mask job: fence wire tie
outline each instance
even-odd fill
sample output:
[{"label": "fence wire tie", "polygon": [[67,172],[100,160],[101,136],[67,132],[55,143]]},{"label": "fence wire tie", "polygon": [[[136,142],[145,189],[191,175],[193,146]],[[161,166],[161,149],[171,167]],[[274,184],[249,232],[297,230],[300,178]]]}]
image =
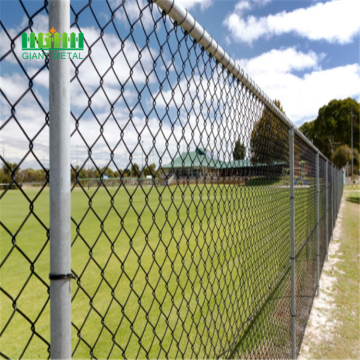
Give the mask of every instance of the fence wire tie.
[{"label": "fence wire tie", "polygon": [[57,280],[72,279],[76,279],[76,276],[71,273],[65,274],[51,274],[50,272],[49,277],[49,279],[52,280]]}]

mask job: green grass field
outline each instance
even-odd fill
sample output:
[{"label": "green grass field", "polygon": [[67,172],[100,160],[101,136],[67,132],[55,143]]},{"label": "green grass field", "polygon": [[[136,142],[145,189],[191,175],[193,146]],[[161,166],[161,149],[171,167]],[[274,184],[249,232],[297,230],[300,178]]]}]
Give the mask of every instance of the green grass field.
[{"label": "green grass field", "polygon": [[[334,326],[332,330],[333,336],[325,336],[330,339],[325,342],[313,341],[310,338],[308,343],[309,347],[308,358],[317,359],[358,359],[360,355],[360,306],[359,302],[360,288],[360,244],[359,240],[360,228],[360,191],[350,186],[345,187],[342,203],[343,209],[340,217],[341,221],[338,224],[337,237],[335,241],[339,243],[339,250],[334,256],[339,260],[331,271],[331,275],[336,277],[331,295],[334,297],[335,305],[331,312],[331,316]],[[326,312],[324,316],[329,316]]]},{"label": "green grass field", "polygon": [[[289,189],[285,187],[202,185],[198,186],[135,189],[131,188],[88,190],[74,189],[72,193],[72,270],[80,277],[78,286],[76,280],[72,280],[72,320],[74,325],[72,333],[74,358],[140,358],[213,357],[227,350],[235,339],[240,339],[247,326],[244,322],[260,308],[279,276],[289,265]],[[25,190],[29,199],[35,199],[33,213],[29,209],[29,201],[17,190],[8,191],[1,200],[1,221],[13,237],[1,226],[0,231],[1,284],[0,301],[1,310],[0,331],[8,324],[0,339],[0,352],[10,358],[47,358],[47,346],[39,337],[49,341],[49,306],[47,290],[49,267],[49,245],[47,241],[47,228],[49,224],[49,195],[47,187],[38,195],[39,189]],[[300,201],[296,213],[310,211]],[[311,189],[297,189],[298,194],[306,195]],[[37,335],[32,334],[30,320],[33,324]]]}]

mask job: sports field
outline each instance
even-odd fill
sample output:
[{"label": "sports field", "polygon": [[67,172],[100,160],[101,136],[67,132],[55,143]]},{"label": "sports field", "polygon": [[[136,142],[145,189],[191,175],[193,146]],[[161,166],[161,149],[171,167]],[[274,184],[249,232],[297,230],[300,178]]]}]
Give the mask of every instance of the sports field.
[{"label": "sports field", "polygon": [[[77,188],[72,191],[72,269],[79,279],[72,281],[72,309],[74,358],[99,358],[214,357],[227,350],[235,339],[240,339],[249,324],[246,320],[252,317],[262,305],[276,282],[289,267],[289,188],[272,186],[196,185],[182,187],[108,188],[84,190]],[[1,221],[13,237],[1,226],[1,307],[0,332],[11,318],[0,338],[1,353],[12,358],[45,358],[48,346],[38,336],[49,342],[49,306],[47,290],[49,267],[49,246],[47,239],[49,220],[49,191],[46,187],[38,196],[39,189],[26,190],[27,197],[34,202],[33,213],[29,209],[29,201],[17,190],[8,191],[1,200]],[[305,203],[296,209],[297,213],[307,212]],[[304,195],[314,190],[309,188],[296,190]],[[31,330],[30,321],[34,323],[35,336]],[[22,353],[29,341],[26,351]]]}]

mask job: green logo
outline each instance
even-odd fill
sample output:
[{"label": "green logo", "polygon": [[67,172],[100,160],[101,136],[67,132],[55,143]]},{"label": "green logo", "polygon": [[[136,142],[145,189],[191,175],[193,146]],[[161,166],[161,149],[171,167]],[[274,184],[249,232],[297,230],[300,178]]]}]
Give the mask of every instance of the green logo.
[{"label": "green logo", "polygon": [[[39,32],[37,37],[33,31],[31,34],[22,33],[22,43],[23,57],[24,59],[43,58],[44,54],[29,54],[28,51],[48,51],[52,50],[59,51],[65,51],[65,53],[54,54],[54,58],[61,59],[67,59],[66,54],[67,53],[69,59],[80,58],[81,60],[80,54],[71,52],[84,50],[84,33],[79,32],[77,36],[74,32],[69,33],[63,32],[61,35],[53,28],[46,33]],[[45,53],[47,58],[49,53]]]}]

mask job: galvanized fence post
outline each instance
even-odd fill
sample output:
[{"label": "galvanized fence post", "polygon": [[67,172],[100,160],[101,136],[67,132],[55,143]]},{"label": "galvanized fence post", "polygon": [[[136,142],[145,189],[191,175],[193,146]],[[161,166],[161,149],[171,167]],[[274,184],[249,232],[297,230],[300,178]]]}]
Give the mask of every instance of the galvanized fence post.
[{"label": "galvanized fence post", "polygon": [[326,184],[325,189],[326,196],[325,211],[325,228],[326,234],[325,238],[326,250],[326,262],[328,259],[328,248],[329,242],[328,223],[328,198],[329,194],[328,193],[329,189],[328,182],[328,160],[326,160],[326,176],[325,180]]},{"label": "galvanized fence post", "polygon": [[320,276],[320,247],[319,240],[320,236],[319,229],[319,153],[317,153],[316,156],[316,255],[317,271],[316,278],[316,282],[317,296],[321,295],[320,294],[320,288],[319,284]]},{"label": "galvanized fence post", "polygon": [[333,191],[334,201],[334,209],[333,207],[334,213],[333,225],[333,229],[334,229],[336,221],[336,169],[334,165],[333,166],[333,177],[334,187]]},{"label": "galvanized fence post", "polygon": [[[70,141],[70,59],[57,59],[52,56],[58,51],[50,51],[49,95],[50,101],[49,107],[50,121],[50,230],[50,309],[51,359],[71,359],[71,214]],[[65,32],[69,35],[70,25],[70,0],[50,0],[49,7],[49,27],[54,29],[61,34]]]},{"label": "galvanized fence post", "polygon": [[337,220],[338,210],[338,188],[337,190],[338,186],[338,177],[337,179],[338,172],[337,174],[337,170],[335,167],[335,185],[336,183],[335,189],[336,205],[336,218]]},{"label": "galvanized fence post", "polygon": [[339,176],[338,174],[339,182],[339,190],[338,194],[339,202],[339,212],[340,210],[341,194],[341,171],[339,168],[338,172]]},{"label": "galvanized fence post", "polygon": [[335,227],[336,219],[336,169],[334,165],[333,169],[334,183],[334,221],[333,228]]},{"label": "galvanized fence post", "polygon": [[338,211],[338,207],[337,190],[337,171],[336,167],[334,171],[335,175],[335,221],[334,225],[335,227]]},{"label": "galvanized fence post", "polygon": [[335,178],[336,184],[336,190],[335,188],[336,194],[336,216],[337,218],[338,210],[338,171],[337,169],[335,170],[336,180]]},{"label": "galvanized fence post", "polygon": [[292,349],[292,359],[296,359],[296,287],[295,264],[295,203],[294,180],[294,129],[289,129],[290,153],[290,225],[291,257],[290,255],[291,263],[291,327]]},{"label": "galvanized fence post", "polygon": [[332,224],[332,239],[333,237],[333,232],[335,221],[335,200],[334,196],[335,192],[334,187],[335,187],[334,176],[334,165],[331,166],[332,171],[331,172],[332,190]]}]

